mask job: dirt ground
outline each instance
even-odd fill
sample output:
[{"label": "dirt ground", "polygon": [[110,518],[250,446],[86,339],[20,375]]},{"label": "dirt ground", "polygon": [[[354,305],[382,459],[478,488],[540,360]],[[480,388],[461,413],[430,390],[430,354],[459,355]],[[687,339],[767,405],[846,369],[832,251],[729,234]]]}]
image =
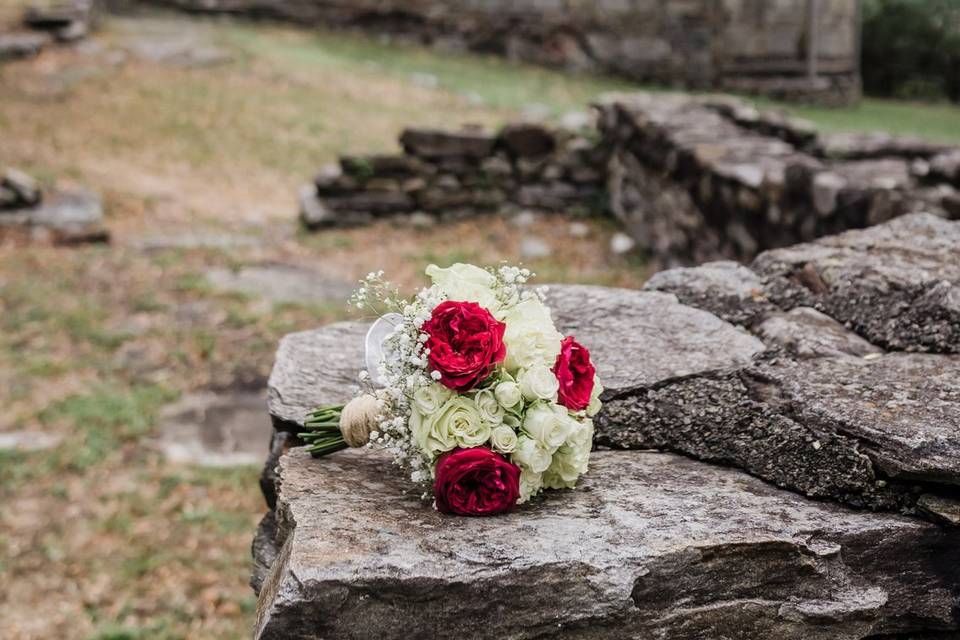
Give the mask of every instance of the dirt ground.
[{"label": "dirt ground", "polygon": [[249,586],[249,543],[263,508],[255,467],[216,469],[169,463],[148,444],[157,434],[160,408],[193,391],[262,388],[279,337],[348,315],[342,300],[313,299],[277,301],[255,292],[221,291],[208,278],[210,271],[281,265],[311,270],[337,282],[351,282],[380,267],[406,288],[420,283],[426,263],[519,261],[524,239],[536,238],[552,249],[550,256],[527,261],[543,281],[570,281],[639,286],[648,273],[641,257],[613,255],[608,247],[616,228],[606,220],[565,216],[496,216],[420,229],[392,221],[366,228],[306,234],[296,226],[296,189],[339,152],[389,151],[403,125],[495,124],[526,110],[555,114],[584,105],[590,96],[613,85],[603,80],[577,79],[480,58],[448,58],[410,48],[395,50],[376,42],[281,27],[168,16],[109,18],[95,36],[74,46],[51,48],[36,58],[0,66],[0,166],[18,166],[48,185],[83,184],[103,195],[111,244],[60,248],[7,236],[0,251],[0,434],[24,431],[60,443],[43,451],[0,450],[0,637],[14,639],[242,638],[250,635],[255,601]]}]

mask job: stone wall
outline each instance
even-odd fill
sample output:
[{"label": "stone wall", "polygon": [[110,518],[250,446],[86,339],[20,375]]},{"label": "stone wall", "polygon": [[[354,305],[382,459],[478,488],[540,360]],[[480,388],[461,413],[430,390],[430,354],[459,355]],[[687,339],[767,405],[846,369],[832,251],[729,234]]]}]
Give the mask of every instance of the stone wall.
[{"label": "stone wall", "polygon": [[466,129],[458,132],[417,129],[407,129],[399,140],[405,152],[398,155],[344,156],[338,165],[329,165],[301,195],[301,219],[308,228],[360,224],[379,217],[399,215],[448,219],[502,210],[509,206],[551,211],[602,211],[607,153],[603,144],[596,141],[596,131],[550,129],[536,124],[513,124],[494,134],[477,129]]},{"label": "stone wall", "polygon": [[696,88],[746,89],[793,98],[808,98],[847,103],[859,97],[857,58],[858,21],[856,0],[818,0],[816,22],[818,79],[807,79],[807,0],[692,0],[661,2],[641,0],[153,0],[161,3],[195,11],[238,13],[281,18],[340,28],[353,28],[405,37],[450,49],[470,49],[571,69],[619,74],[638,81]]},{"label": "stone wall", "polygon": [[957,298],[960,288],[960,224],[927,214],[910,214],[880,225],[762,254],[747,267],[729,261],[660,272],[640,291],[587,286],[551,285],[548,299],[559,329],[589,344],[605,388],[589,472],[576,491],[549,492],[511,514],[485,519],[444,517],[422,502],[381,453],[354,449],[315,461],[300,447],[294,435],[314,406],[346,401],[360,389],[355,373],[362,365],[365,322],[345,322],[287,336],[281,343],[269,384],[269,408],[276,431],[261,482],[269,509],[253,543],[258,638],[608,638],[639,637],[817,640],[885,638],[954,638],[960,631],[960,322]]},{"label": "stone wall", "polygon": [[881,134],[820,134],[809,124],[773,111],[762,111],[730,96],[693,97],[681,94],[633,93],[606,97],[597,104],[598,127],[586,122],[574,130],[531,124],[510,125],[499,132],[408,130],[401,137],[402,155],[344,156],[339,165],[328,167],[301,195],[301,218],[308,228],[364,223],[377,217],[394,215],[447,217],[526,208],[547,211],[607,212],[618,218],[640,247],[661,265],[693,264],[720,258],[749,260],[759,252],[846,230],[874,225],[910,212],[925,211],[946,218],[960,218],[960,150],[941,144]]},{"label": "stone wall", "polygon": [[754,108],[730,97],[693,98],[683,95],[640,93],[609,97],[598,104],[602,137],[612,151],[609,172],[610,208],[636,240],[664,263],[695,263],[720,256],[746,261],[762,250],[800,242],[848,229],[870,226],[912,211],[928,211],[947,218],[960,218],[960,183],[957,179],[958,152],[946,145],[882,134],[817,134],[810,124]]}]

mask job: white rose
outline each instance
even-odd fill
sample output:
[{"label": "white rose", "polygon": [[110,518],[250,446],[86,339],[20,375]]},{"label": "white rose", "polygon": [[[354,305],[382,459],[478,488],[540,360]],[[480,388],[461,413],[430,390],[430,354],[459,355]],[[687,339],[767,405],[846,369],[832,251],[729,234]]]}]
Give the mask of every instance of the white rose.
[{"label": "white rose", "polygon": [[474,397],[474,402],[482,419],[492,426],[500,425],[503,421],[505,411],[503,406],[498,402],[493,391],[489,389],[484,389],[476,393]]},{"label": "white rose", "polygon": [[[420,448],[432,458],[439,454],[457,447],[471,448],[484,444],[490,437],[490,427],[482,418],[473,401],[463,396],[453,396],[436,413],[422,417],[416,409],[411,416],[410,426]],[[416,420],[413,416],[420,416]]]},{"label": "white rose", "polygon": [[518,442],[512,456],[511,461],[518,465],[523,469],[527,469],[536,473],[541,473],[547,469],[550,465],[552,460],[550,451],[542,448],[534,439],[524,436],[518,437]]},{"label": "white rose", "polygon": [[437,288],[444,293],[449,300],[472,302],[476,303],[493,313],[500,307],[494,288],[497,282],[495,277],[490,273],[473,265],[458,263],[444,269],[432,264],[427,267],[426,274]]},{"label": "white rose", "polygon": [[518,504],[524,503],[539,493],[542,487],[542,474],[534,472],[528,469],[522,469],[519,481],[519,493]]},{"label": "white rose", "polygon": [[537,364],[530,368],[522,370],[518,375],[518,382],[523,397],[529,401],[543,400],[556,401],[559,388],[559,382],[552,370],[543,364]]},{"label": "white rose", "polygon": [[508,454],[514,452],[518,444],[518,437],[515,431],[511,428],[502,424],[492,430],[490,440],[492,448],[499,453]]},{"label": "white rose", "polygon": [[428,416],[435,413],[453,396],[454,392],[442,384],[433,383],[429,385],[420,387],[414,392],[413,399],[413,403],[416,409],[423,415]]},{"label": "white rose", "polygon": [[600,400],[600,396],[604,390],[604,389],[599,379],[596,375],[594,378],[594,384],[589,403],[586,409],[586,413],[589,417],[593,417],[600,411],[602,404]]},{"label": "white rose", "polygon": [[590,452],[592,448],[593,428],[592,421],[588,420],[583,423],[576,423],[565,443],[554,453],[550,466],[543,474],[542,480],[545,487],[552,488],[574,488],[576,482],[580,475],[587,472],[588,468]]},{"label": "white rose", "polygon": [[561,348],[562,335],[555,328],[548,308],[536,298],[531,298],[513,307],[503,320],[507,324],[504,336],[504,342],[506,346],[505,366],[511,371],[540,364],[549,367],[553,366]]},{"label": "white rose", "polygon": [[443,430],[438,429],[435,420],[435,414],[426,417],[415,408],[411,412],[408,425],[418,446],[427,457],[432,458],[441,453],[451,450],[456,447],[456,441],[451,434]]},{"label": "white rose", "polygon": [[558,406],[545,403],[539,403],[529,408],[524,416],[522,426],[523,431],[540,445],[544,449],[551,453],[565,442],[568,432],[568,418],[566,409]]},{"label": "white rose", "polygon": [[494,392],[497,401],[505,408],[513,408],[522,401],[522,394],[519,385],[515,382],[507,380],[496,385]]}]

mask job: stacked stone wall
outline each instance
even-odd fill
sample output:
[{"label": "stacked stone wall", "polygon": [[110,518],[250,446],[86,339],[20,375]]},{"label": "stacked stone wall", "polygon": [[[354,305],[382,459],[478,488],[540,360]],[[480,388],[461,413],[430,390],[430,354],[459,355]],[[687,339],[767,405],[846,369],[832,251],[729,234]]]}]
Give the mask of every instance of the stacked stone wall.
[{"label": "stacked stone wall", "polygon": [[607,153],[603,144],[597,141],[595,128],[582,132],[550,129],[537,124],[513,124],[492,135],[476,128],[453,132],[409,128],[401,135],[402,155],[343,156],[338,165],[329,165],[301,195],[301,219],[308,228],[361,224],[384,216],[410,216],[449,219],[502,210],[508,207],[521,207],[549,211],[603,211]]},{"label": "stacked stone wall", "polygon": [[529,123],[509,125],[494,134],[475,129],[456,131],[409,129],[401,137],[402,154],[342,157],[339,165],[328,167],[301,195],[301,218],[308,228],[360,224],[385,216],[452,217],[525,209],[553,212],[607,213],[617,218],[637,243],[661,265],[683,265],[721,258],[747,261],[763,250],[790,245],[841,231],[871,226],[910,212],[925,211],[944,218],[960,218],[960,151],[945,144],[883,134],[818,134],[811,124],[771,111],[758,110],[739,99],[726,96],[692,97],[684,94],[636,93],[605,97],[596,104],[597,123],[570,130]]}]

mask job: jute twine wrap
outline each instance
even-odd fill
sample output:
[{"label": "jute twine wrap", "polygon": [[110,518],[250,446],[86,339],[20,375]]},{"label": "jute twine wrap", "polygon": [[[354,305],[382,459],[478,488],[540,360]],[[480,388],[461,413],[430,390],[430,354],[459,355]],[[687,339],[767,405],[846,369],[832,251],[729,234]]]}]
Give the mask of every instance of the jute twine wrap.
[{"label": "jute twine wrap", "polygon": [[339,425],[340,430],[344,440],[349,447],[363,447],[369,442],[370,433],[378,428],[378,404],[375,397],[368,395],[361,395],[350,401],[342,410]]}]

